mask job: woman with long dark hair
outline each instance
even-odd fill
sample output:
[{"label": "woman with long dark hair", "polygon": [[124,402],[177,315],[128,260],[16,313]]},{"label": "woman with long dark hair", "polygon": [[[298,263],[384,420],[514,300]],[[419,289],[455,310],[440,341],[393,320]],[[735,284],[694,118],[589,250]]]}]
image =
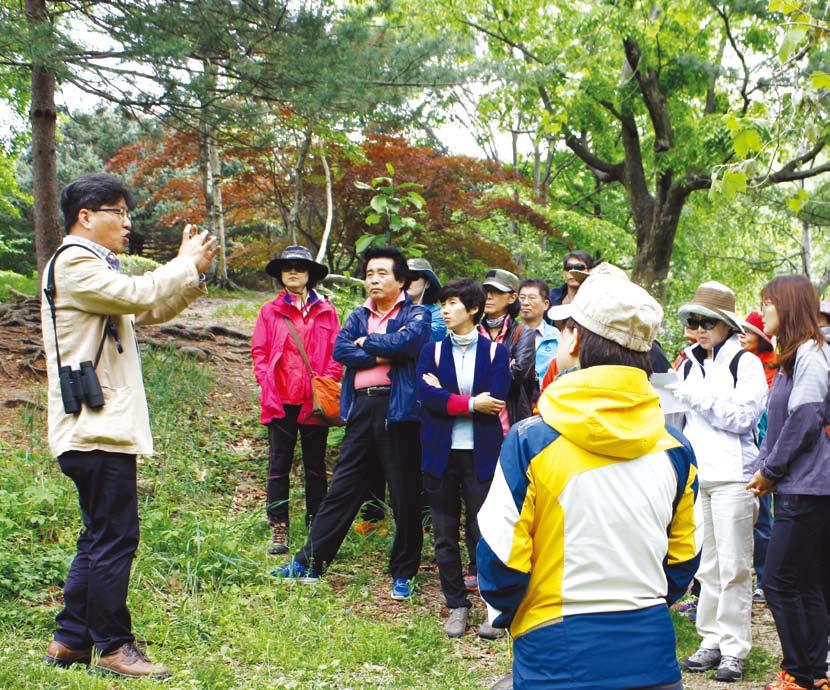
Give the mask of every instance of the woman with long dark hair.
[{"label": "woman with long dark hair", "polygon": [[765,332],[777,336],[779,372],[773,385],[768,404],[768,430],[759,454],[760,468],[746,487],[760,497],[775,490],[775,516],[764,569],[764,588],[767,604],[773,615],[783,652],[782,671],[776,680],[766,685],[766,690],[797,690],[801,688],[827,687],[827,619],[822,587],[821,543],[830,528],[830,447],[825,409],[830,368],[830,347],[825,342],[818,324],[819,303],[816,289],[805,276],[780,276],[766,285],[761,293]]}]

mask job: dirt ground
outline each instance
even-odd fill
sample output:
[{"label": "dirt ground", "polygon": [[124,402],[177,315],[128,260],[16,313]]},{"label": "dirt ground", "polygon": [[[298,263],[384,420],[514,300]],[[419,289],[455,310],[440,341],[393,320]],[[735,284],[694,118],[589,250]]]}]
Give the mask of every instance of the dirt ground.
[{"label": "dirt ground", "polygon": [[[217,309],[235,304],[234,298],[209,298],[196,302],[169,324],[138,329],[139,340],[162,345],[166,342],[181,348],[192,348],[191,354],[205,361],[223,384],[214,389],[211,403],[225,412],[249,413],[256,394],[256,384],[253,377],[245,339],[250,335],[253,325],[251,320],[233,317],[216,318]],[[0,438],[13,438],[11,424],[21,405],[45,406],[45,364],[39,349],[41,338],[40,329],[29,326],[0,326]],[[445,616],[438,583],[437,568],[434,563],[427,563],[422,567],[421,591],[416,605],[423,610],[423,614],[439,620]],[[780,647],[771,615],[766,607],[755,605],[753,609],[753,643],[775,657],[780,657]],[[362,612],[391,619],[400,614],[400,606],[388,599],[385,578],[373,578],[377,592],[355,604]],[[728,687],[737,690],[753,690],[763,687],[763,682],[743,682],[729,685],[717,682],[706,674],[684,674],[684,685],[691,690],[709,690]],[[498,646],[485,644],[469,633],[459,642],[462,655],[472,658],[495,656]],[[263,499],[263,489],[243,480],[235,490],[234,507],[241,508],[254,503],[260,506]],[[334,574],[328,579],[335,589],[348,587],[348,577]],[[470,620],[477,623],[484,618],[484,605],[477,600]],[[232,335],[215,334],[208,332],[213,325],[226,330]],[[16,343],[14,348],[4,348],[2,343]],[[480,659],[488,666],[488,659]]]}]

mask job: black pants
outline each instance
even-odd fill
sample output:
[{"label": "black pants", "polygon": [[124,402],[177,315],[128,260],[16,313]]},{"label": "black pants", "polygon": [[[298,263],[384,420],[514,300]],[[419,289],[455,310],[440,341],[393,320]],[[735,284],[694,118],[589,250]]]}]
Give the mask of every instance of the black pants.
[{"label": "black pants", "polygon": [[476,517],[487,495],[490,483],[479,481],[475,474],[472,450],[452,450],[443,478],[437,478],[425,472],[422,481],[431,508],[433,527],[433,537],[441,587],[448,608],[470,607],[468,595],[464,582],[459,541],[462,499],[467,518],[466,525],[466,542],[475,545],[481,537]]},{"label": "black pants", "polygon": [[266,507],[269,523],[289,523],[289,480],[298,431],[300,435],[305,481],[306,526],[310,524],[326,492],[327,487],[325,457],[328,428],[322,425],[298,424],[297,420],[301,405],[285,405],[285,418],[273,420],[268,426],[269,432],[269,463]]},{"label": "black pants", "polygon": [[64,608],[56,617],[55,639],[74,649],[86,649],[93,643],[103,655],[134,639],[131,630],[131,617],[126,604],[131,566],[139,541],[139,528],[136,483],[136,455],[95,451],[86,452],[70,451],[59,456],[58,461],[62,472],[74,481],[77,488],[84,528],[77,539],[77,550],[64,586]]},{"label": "black pants", "polygon": [[386,480],[383,468],[379,458],[376,459],[367,470],[369,488],[369,492],[367,498],[360,511],[361,519],[371,522],[377,522],[384,519],[387,505],[386,500]]},{"label": "black pants", "polygon": [[798,684],[811,689],[814,680],[825,676],[827,669],[827,612],[822,585],[821,540],[828,532],[830,525],[830,496],[775,494],[775,513],[764,571],[764,590],[768,606],[773,615],[783,652],[782,668],[795,677]]},{"label": "black pants", "polygon": [[413,578],[419,568],[423,536],[419,510],[420,476],[420,458],[417,454],[418,426],[416,422],[387,423],[389,396],[372,397],[358,394],[355,399],[347,425],[338,463],[335,467],[330,487],[313,521],[306,544],[296,555],[296,561],[309,565],[319,574],[333,560],[363,502],[367,498],[370,487],[367,481],[367,472],[378,460],[382,466],[388,483],[396,529],[390,557],[390,572],[393,578]]}]

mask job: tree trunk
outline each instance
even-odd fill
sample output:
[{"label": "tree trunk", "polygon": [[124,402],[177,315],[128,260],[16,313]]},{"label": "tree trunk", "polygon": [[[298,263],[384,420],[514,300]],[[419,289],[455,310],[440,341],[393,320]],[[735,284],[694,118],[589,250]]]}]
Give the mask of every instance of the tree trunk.
[{"label": "tree trunk", "polygon": [[326,158],[324,145],[320,144],[320,154],[325,176],[326,190],[326,217],[325,226],[320,245],[316,258],[317,263],[322,262],[326,255],[329,238],[331,233],[333,218],[333,207],[332,178],[330,169]]},{"label": "tree trunk", "polygon": [[[62,240],[58,210],[55,138],[56,123],[55,90],[55,76],[44,65],[32,64],[31,99],[32,169],[34,206],[33,210],[35,247],[38,270],[42,270]],[[34,30],[47,21],[45,0],[26,0],[26,14],[30,27]]]},{"label": "tree trunk", "polygon": [[209,147],[210,167],[213,184],[213,203],[214,227],[220,250],[216,257],[216,263],[215,282],[224,287],[235,287],[228,276],[226,252],[227,247],[222,196],[221,179],[221,171],[218,147],[215,140],[211,140]]},{"label": "tree trunk", "polygon": [[632,280],[642,286],[654,295],[661,302],[665,301],[667,289],[666,280],[669,272],[674,241],[679,223],[681,212],[687,196],[682,190],[671,188],[663,200],[656,204],[651,222],[642,224],[634,219],[637,227],[637,245],[632,276]]},{"label": "tree trunk", "polygon": [[312,134],[311,127],[307,126],[304,133],[304,137],[298,152],[297,161],[294,171],[294,198],[288,219],[288,231],[291,235],[293,245],[297,245],[297,238],[299,227],[299,214],[302,201],[302,191],[303,169],[308,152],[311,144]]}]

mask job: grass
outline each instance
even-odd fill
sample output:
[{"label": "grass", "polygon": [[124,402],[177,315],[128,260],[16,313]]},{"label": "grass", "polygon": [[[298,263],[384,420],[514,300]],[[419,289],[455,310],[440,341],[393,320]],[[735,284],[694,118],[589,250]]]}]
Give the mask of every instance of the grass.
[{"label": "grass", "polygon": [[[458,642],[444,636],[438,620],[443,614],[429,545],[424,554],[420,594],[408,605],[388,601],[389,580],[384,571],[390,540],[389,534],[349,535],[326,579],[314,587],[276,581],[267,573],[281,561],[265,554],[268,532],[260,497],[246,499],[240,487],[265,487],[266,439],[253,404],[246,415],[224,407],[223,383],[214,380],[205,366],[169,352],[150,351],[143,358],[157,456],[140,459],[139,486],[142,539],[134,567],[129,600],[135,633],[153,658],[172,667],[174,676],[166,682],[140,681],[139,686],[171,688],[434,689],[486,688],[510,668],[509,641],[481,642],[470,632]],[[40,661],[60,607],[61,585],[72,556],[80,521],[74,488],[61,474],[45,447],[45,413],[24,407],[10,438],[0,440],[0,540],[0,687],[12,689],[59,688],[85,690],[137,687],[135,682],[99,677],[80,668],[60,670],[47,667]],[[696,649],[698,639],[690,622],[676,618],[679,652],[686,654]],[[747,668],[754,678],[768,677],[771,660],[754,650]],[[301,481],[292,481],[292,517],[302,516]],[[292,520],[292,544],[304,538],[302,519]],[[330,449],[333,453],[343,431],[337,428],[330,433]],[[482,621],[482,611],[473,609],[473,622]]]},{"label": "grass", "polygon": [[31,276],[27,276],[6,270],[0,270],[0,302],[7,302],[12,295],[11,288],[29,296],[35,295],[38,290],[36,273]]}]

